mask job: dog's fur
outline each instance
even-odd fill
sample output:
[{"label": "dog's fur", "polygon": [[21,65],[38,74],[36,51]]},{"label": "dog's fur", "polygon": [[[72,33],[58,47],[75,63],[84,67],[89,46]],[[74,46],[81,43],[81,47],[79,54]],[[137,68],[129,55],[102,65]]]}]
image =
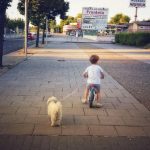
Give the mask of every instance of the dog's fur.
[{"label": "dog's fur", "polygon": [[48,116],[50,117],[51,121],[51,126],[60,126],[62,118],[62,105],[60,101],[58,101],[56,97],[51,97],[47,100],[48,110]]}]

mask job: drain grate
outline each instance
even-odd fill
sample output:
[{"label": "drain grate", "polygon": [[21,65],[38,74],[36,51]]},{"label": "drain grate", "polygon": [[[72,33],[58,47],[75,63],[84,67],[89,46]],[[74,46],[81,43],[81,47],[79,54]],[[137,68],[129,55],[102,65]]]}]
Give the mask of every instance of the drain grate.
[{"label": "drain grate", "polygon": [[61,61],[62,62],[67,61],[63,59],[60,59],[56,61]]}]

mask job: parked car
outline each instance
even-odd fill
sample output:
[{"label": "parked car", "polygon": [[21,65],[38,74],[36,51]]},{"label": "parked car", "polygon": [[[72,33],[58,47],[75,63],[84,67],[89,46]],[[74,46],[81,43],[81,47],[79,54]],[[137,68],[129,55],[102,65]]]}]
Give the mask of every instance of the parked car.
[{"label": "parked car", "polygon": [[28,33],[28,40],[35,40],[35,36],[31,33]]}]

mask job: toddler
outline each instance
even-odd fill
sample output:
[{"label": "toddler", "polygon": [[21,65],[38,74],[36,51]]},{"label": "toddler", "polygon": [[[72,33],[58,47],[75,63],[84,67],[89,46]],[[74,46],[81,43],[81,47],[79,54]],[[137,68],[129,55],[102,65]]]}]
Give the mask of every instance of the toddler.
[{"label": "toddler", "polygon": [[84,94],[84,98],[82,100],[83,103],[87,103],[88,96],[89,92],[90,86],[94,86],[97,90],[97,98],[96,96],[97,104],[95,104],[99,107],[100,107],[104,106],[100,103],[100,93],[101,83],[101,79],[104,79],[104,75],[103,70],[98,64],[99,58],[100,57],[96,55],[92,55],[90,58],[91,65],[85,69],[84,73],[83,74],[84,78],[87,78],[87,84]]}]

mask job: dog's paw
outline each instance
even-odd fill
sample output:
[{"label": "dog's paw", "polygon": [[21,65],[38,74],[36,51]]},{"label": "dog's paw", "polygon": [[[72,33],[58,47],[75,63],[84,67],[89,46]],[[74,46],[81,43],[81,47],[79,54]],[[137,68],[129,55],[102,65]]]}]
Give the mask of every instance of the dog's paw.
[{"label": "dog's paw", "polygon": [[52,124],[51,123],[51,127],[54,127],[56,125]]},{"label": "dog's paw", "polygon": [[51,127],[59,127],[61,125],[59,124],[51,124]]}]

